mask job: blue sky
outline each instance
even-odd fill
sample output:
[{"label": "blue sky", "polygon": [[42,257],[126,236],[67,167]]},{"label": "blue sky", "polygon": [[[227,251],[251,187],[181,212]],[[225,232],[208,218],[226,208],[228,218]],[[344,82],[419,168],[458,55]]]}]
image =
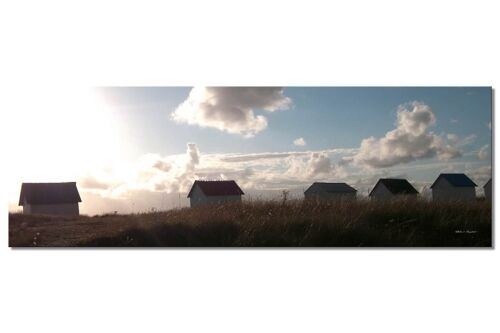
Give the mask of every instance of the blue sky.
[{"label": "blue sky", "polygon": [[43,91],[29,99],[21,100],[12,120],[11,134],[22,132],[31,134],[19,138],[19,146],[31,146],[30,155],[14,148],[8,153],[19,163],[12,167],[9,183],[9,209],[16,210],[20,182],[77,181],[83,201],[81,207],[82,213],[91,214],[112,211],[128,212],[153,208],[163,209],[177,206],[180,193],[182,205],[188,204],[185,195],[195,179],[235,179],[248,197],[275,197],[284,189],[290,190],[292,196],[299,197],[313,181],[346,182],[356,188],[361,196],[365,196],[380,177],[406,178],[423,194],[428,193],[428,187],[441,172],[465,172],[481,187],[491,176],[491,91],[490,87],[426,88],[245,87],[107,87],[81,91],[76,89]]},{"label": "blue sky", "polygon": [[296,137],[304,137],[310,150],[318,150],[339,147],[357,147],[362,139],[371,136],[381,136],[394,127],[396,112],[399,105],[413,101],[420,101],[432,107],[437,119],[433,132],[455,133],[460,136],[475,134],[479,136],[470,148],[478,148],[491,141],[491,133],[486,126],[491,120],[491,88],[443,88],[439,87],[425,88],[376,88],[294,87],[284,88],[284,94],[292,99],[293,106],[289,109],[266,114],[269,123],[266,129],[249,139],[238,135],[225,133],[215,129],[176,123],[168,117],[188,96],[191,87],[162,87],[140,88],[130,88],[99,88],[100,92],[114,108],[117,116],[125,127],[130,140],[134,142],[129,151],[130,157],[136,157],[146,152],[153,152],[164,155],[184,153],[186,142],[196,142],[203,152],[231,153],[240,152],[244,153],[297,150],[291,143]]}]

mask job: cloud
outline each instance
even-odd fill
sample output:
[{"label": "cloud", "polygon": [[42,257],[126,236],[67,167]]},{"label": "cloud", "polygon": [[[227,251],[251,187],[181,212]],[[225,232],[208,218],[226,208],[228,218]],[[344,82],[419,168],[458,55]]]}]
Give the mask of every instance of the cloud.
[{"label": "cloud", "polygon": [[333,171],[333,167],[330,158],[324,153],[312,153],[308,162],[307,173],[310,177],[314,177],[318,175],[325,175],[329,174]]},{"label": "cloud", "polygon": [[[246,162],[259,160],[266,159],[281,159],[289,157],[296,157],[309,156],[314,151],[301,151],[299,152],[296,151],[292,152],[273,152],[261,153],[239,154],[225,154],[220,156],[221,161],[228,162]],[[329,154],[351,154],[356,153],[359,149],[347,148],[337,148],[333,149],[323,150],[322,152]]]},{"label": "cloud", "polygon": [[202,170],[196,172],[197,179],[204,180],[236,180],[239,186],[245,189],[255,187],[254,179],[255,173],[252,168],[248,167],[241,169],[226,168],[222,167],[216,168],[205,168]]},{"label": "cloud", "polygon": [[488,151],[489,145],[487,144],[483,146],[482,146],[479,151],[478,153],[478,157],[480,160],[484,160],[488,158],[489,154],[489,149]]},{"label": "cloud", "polygon": [[111,186],[110,184],[103,181],[97,180],[94,176],[90,175],[87,175],[79,180],[78,184],[81,188],[85,189],[94,190],[103,190],[107,189]]},{"label": "cloud", "polygon": [[306,144],[306,140],[305,142],[304,138],[301,137],[296,139],[293,142],[293,144],[296,146],[305,146]]},{"label": "cloud", "polygon": [[476,140],[477,136],[474,134],[468,136],[462,139],[457,135],[453,133],[447,133],[446,137],[450,144],[454,145],[454,147],[463,147],[471,144]]},{"label": "cloud", "polygon": [[450,142],[454,144],[458,144],[459,140],[460,140],[458,136],[458,135],[452,133],[448,133],[450,134],[447,134],[447,138]]},{"label": "cloud", "polygon": [[172,193],[183,192],[187,191],[196,177],[196,168],[200,162],[200,154],[197,145],[193,143],[187,143],[186,154],[172,155],[163,157],[156,154],[146,154],[140,157],[138,161],[131,165],[127,165],[123,164],[117,167],[113,174],[119,175],[113,184],[105,188],[101,187],[103,191],[102,195],[113,198],[122,198],[133,192],[143,191]]},{"label": "cloud", "polygon": [[[313,181],[324,181],[347,182],[359,190],[359,196],[366,196],[379,177],[407,177],[407,172],[411,171],[439,169],[445,166],[457,165],[462,168],[456,172],[464,172],[464,161],[433,161],[405,166],[367,170],[353,162],[360,149],[341,148],[317,151],[286,152],[242,154],[202,154],[195,143],[188,143],[183,154],[163,156],[156,154],[145,154],[135,163],[128,165],[122,163],[102,174],[96,173],[92,175],[97,184],[92,185],[89,178],[84,185],[95,188],[82,190],[97,201],[97,195],[106,199],[110,206],[120,211],[134,211],[153,208],[178,207],[180,197],[183,205],[188,204],[186,195],[195,179],[218,180],[233,179],[241,186],[245,193],[265,193],[270,196],[279,194],[282,189],[294,190],[300,198],[303,192]],[[487,177],[487,170],[474,170],[482,178]],[[458,144],[467,140],[452,136],[450,140]],[[429,183],[419,183],[411,182],[419,188]],[[419,131],[419,127],[416,123],[409,126]],[[448,140],[447,136],[438,138]],[[475,160],[476,164],[485,163]],[[99,212],[105,208],[98,208]],[[441,155],[446,152],[441,150]]]},{"label": "cloud", "polygon": [[334,165],[330,157],[346,154],[352,154],[357,150],[349,149],[333,149],[321,151],[287,152],[243,154],[201,154],[198,147],[195,143],[188,143],[184,154],[161,156],[157,154],[146,154],[140,157],[136,163],[128,164],[122,163],[104,173],[95,170],[92,178],[100,180],[105,179],[110,180],[104,184],[90,183],[90,176],[85,183],[88,191],[113,200],[123,200],[127,202],[139,202],[140,193],[163,193],[167,195],[173,193],[187,193],[195,179],[235,179],[243,189],[262,190],[271,190],[287,188],[293,189],[306,187],[313,180],[326,180],[336,176],[342,175],[342,168]]},{"label": "cloud", "polygon": [[487,125],[490,130],[491,130],[491,120]]},{"label": "cloud", "polygon": [[478,137],[474,134],[473,134],[466,137],[462,140],[459,140],[457,146],[461,147],[469,145],[473,143],[477,138]]},{"label": "cloud", "polygon": [[457,124],[459,122],[458,119],[451,119],[450,122],[454,124]]},{"label": "cloud", "polygon": [[460,141],[458,137],[453,134],[448,135],[448,140],[429,131],[429,128],[435,124],[436,120],[435,115],[430,106],[420,102],[413,102],[398,106],[396,128],[386,133],[384,137],[378,139],[374,137],[370,137],[362,140],[358,153],[349,157],[345,157],[342,161],[343,164],[354,162],[359,165],[374,168],[384,168],[421,159],[436,157],[440,160],[448,160],[461,156],[461,152],[456,145]]},{"label": "cloud", "polygon": [[278,152],[276,153],[261,153],[245,154],[225,155],[220,157],[221,161],[226,162],[246,162],[267,159],[280,159],[285,158],[291,156],[305,156],[309,155],[309,152]]},{"label": "cloud", "polygon": [[161,160],[157,160],[153,165],[153,167],[158,169],[159,170],[166,172],[170,171],[170,170],[172,167],[173,166],[169,163]]},{"label": "cloud", "polygon": [[171,114],[171,118],[176,122],[213,128],[230,133],[250,137],[265,129],[268,125],[266,116],[261,115],[256,115],[254,110],[261,110],[269,112],[288,109],[291,104],[291,98],[284,96],[284,89],[280,87],[197,87],[192,89],[187,99],[177,107],[177,109]]},{"label": "cloud", "polygon": [[340,176],[340,174],[343,170],[340,166],[336,166],[331,160],[327,152],[325,151],[319,151],[315,152],[311,152],[306,156],[299,157],[295,156],[289,156],[285,173],[278,173],[274,176],[278,178],[282,177],[287,178],[291,178],[296,181],[301,181],[307,183],[311,180],[328,179],[333,177]]},{"label": "cloud", "polygon": [[200,157],[200,153],[198,148],[196,144],[194,143],[188,143],[187,146],[187,168],[194,170],[194,167],[198,164],[199,164]]}]

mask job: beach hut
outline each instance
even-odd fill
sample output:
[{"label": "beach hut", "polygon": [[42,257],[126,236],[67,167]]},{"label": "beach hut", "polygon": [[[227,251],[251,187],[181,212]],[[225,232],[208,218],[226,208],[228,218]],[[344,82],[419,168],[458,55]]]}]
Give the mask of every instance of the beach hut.
[{"label": "beach hut", "polygon": [[345,183],[337,183],[315,182],[304,192],[305,199],[310,200],[352,200],[356,199],[357,190]]},{"label": "beach hut", "polygon": [[75,182],[66,182],[62,183],[23,183],[21,189],[19,205],[23,207],[23,214],[39,214],[52,215],[75,216],[79,216],[79,204],[82,200],[81,199]]},{"label": "beach hut", "polygon": [[468,177],[462,173],[441,173],[431,186],[432,192],[432,197],[434,201],[472,201],[476,199],[476,184]]},{"label": "beach hut", "polygon": [[244,193],[234,180],[224,181],[206,181],[196,180],[193,184],[191,189],[187,197],[190,199],[190,207],[196,207],[201,205],[214,204],[219,204],[227,202],[241,202]]},{"label": "beach hut", "polygon": [[417,197],[418,191],[405,179],[391,179],[387,178],[385,179],[379,179],[375,186],[369,194],[369,197],[373,199],[391,199],[400,198],[413,199]]}]

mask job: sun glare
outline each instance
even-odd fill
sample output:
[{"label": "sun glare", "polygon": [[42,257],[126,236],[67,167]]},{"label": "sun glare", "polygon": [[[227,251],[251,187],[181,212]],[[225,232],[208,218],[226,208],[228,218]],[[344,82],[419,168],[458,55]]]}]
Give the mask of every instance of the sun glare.
[{"label": "sun glare", "polygon": [[11,195],[15,198],[18,194],[21,182],[75,181],[90,170],[113,163],[119,157],[121,140],[118,122],[113,110],[109,107],[104,98],[96,89],[70,89],[66,88],[50,89],[37,88],[27,94],[29,99],[16,98],[16,103],[11,107],[16,110],[8,128],[8,136],[12,141],[8,148],[11,158],[9,168]]}]

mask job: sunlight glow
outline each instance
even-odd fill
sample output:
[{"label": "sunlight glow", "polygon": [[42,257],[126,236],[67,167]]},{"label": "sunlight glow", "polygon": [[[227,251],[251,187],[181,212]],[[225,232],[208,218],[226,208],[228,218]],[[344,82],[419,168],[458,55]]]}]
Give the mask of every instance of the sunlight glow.
[{"label": "sunlight glow", "polygon": [[12,140],[8,147],[8,153],[11,157],[8,168],[9,180],[9,197],[14,198],[18,196],[21,182],[75,181],[90,170],[110,164],[114,164],[120,158],[121,146],[125,144],[120,133],[120,126],[116,115],[96,89],[53,88],[49,89],[38,87],[26,92],[25,96],[11,96],[15,102],[11,106],[13,110],[10,124],[7,130],[7,137]]}]

